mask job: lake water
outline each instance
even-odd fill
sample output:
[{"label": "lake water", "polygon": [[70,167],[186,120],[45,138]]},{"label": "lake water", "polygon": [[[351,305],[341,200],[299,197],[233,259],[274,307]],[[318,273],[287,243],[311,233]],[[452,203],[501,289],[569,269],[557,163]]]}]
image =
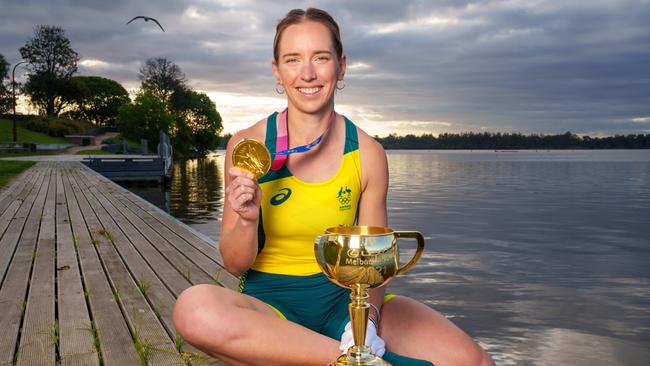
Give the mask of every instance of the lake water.
[{"label": "lake water", "polygon": [[[426,237],[425,254],[413,270],[390,285],[390,292],[411,296],[439,310],[482,344],[500,365],[574,365],[579,366],[650,365],[650,151],[389,151],[390,183],[388,205],[389,225],[397,230],[418,230]],[[214,239],[218,238],[220,216],[223,203],[223,156],[176,163],[173,183],[167,192],[156,189],[130,188],[135,192]],[[413,243],[404,240],[402,256],[406,261],[412,254]]]}]

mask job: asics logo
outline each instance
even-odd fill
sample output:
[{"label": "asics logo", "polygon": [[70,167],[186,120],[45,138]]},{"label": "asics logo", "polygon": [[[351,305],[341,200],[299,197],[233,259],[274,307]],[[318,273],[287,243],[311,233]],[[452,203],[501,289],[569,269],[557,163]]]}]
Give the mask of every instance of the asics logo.
[{"label": "asics logo", "polygon": [[291,195],[292,191],[288,188],[282,188],[279,193],[271,197],[270,202],[272,205],[276,206],[281,204],[288,200]]}]

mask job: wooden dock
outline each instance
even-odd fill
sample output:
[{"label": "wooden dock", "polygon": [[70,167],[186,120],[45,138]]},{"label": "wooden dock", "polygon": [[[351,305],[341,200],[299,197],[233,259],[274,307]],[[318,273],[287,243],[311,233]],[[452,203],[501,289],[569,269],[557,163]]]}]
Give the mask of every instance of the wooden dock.
[{"label": "wooden dock", "polygon": [[162,211],[78,162],[40,162],[15,179],[0,192],[0,330],[0,365],[211,365],[224,363],[208,357],[183,342],[176,335],[171,318],[174,301],[184,289],[194,284],[209,283],[235,288],[239,280],[223,270],[217,249],[199,234]]}]

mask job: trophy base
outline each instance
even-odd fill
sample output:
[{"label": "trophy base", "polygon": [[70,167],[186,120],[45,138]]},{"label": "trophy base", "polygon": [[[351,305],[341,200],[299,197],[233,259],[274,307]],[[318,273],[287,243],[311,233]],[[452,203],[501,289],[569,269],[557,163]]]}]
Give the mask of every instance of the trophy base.
[{"label": "trophy base", "polygon": [[358,353],[348,352],[348,354],[344,354],[340,356],[336,361],[331,363],[329,366],[392,366],[390,363],[373,354],[369,353]]}]

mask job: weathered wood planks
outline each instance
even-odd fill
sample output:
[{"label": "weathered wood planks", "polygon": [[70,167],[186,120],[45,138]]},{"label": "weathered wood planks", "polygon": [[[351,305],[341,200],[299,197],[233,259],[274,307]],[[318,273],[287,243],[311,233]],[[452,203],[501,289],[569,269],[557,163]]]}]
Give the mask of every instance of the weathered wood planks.
[{"label": "weathered wood planks", "polygon": [[0,192],[0,318],[0,329],[4,330],[0,342],[0,365],[144,365],[223,364],[182,343],[176,336],[171,317],[174,301],[185,288],[198,283],[218,283],[235,289],[238,280],[223,270],[218,252],[214,246],[185,225],[79,163],[61,162],[41,162],[19,176]]}]

